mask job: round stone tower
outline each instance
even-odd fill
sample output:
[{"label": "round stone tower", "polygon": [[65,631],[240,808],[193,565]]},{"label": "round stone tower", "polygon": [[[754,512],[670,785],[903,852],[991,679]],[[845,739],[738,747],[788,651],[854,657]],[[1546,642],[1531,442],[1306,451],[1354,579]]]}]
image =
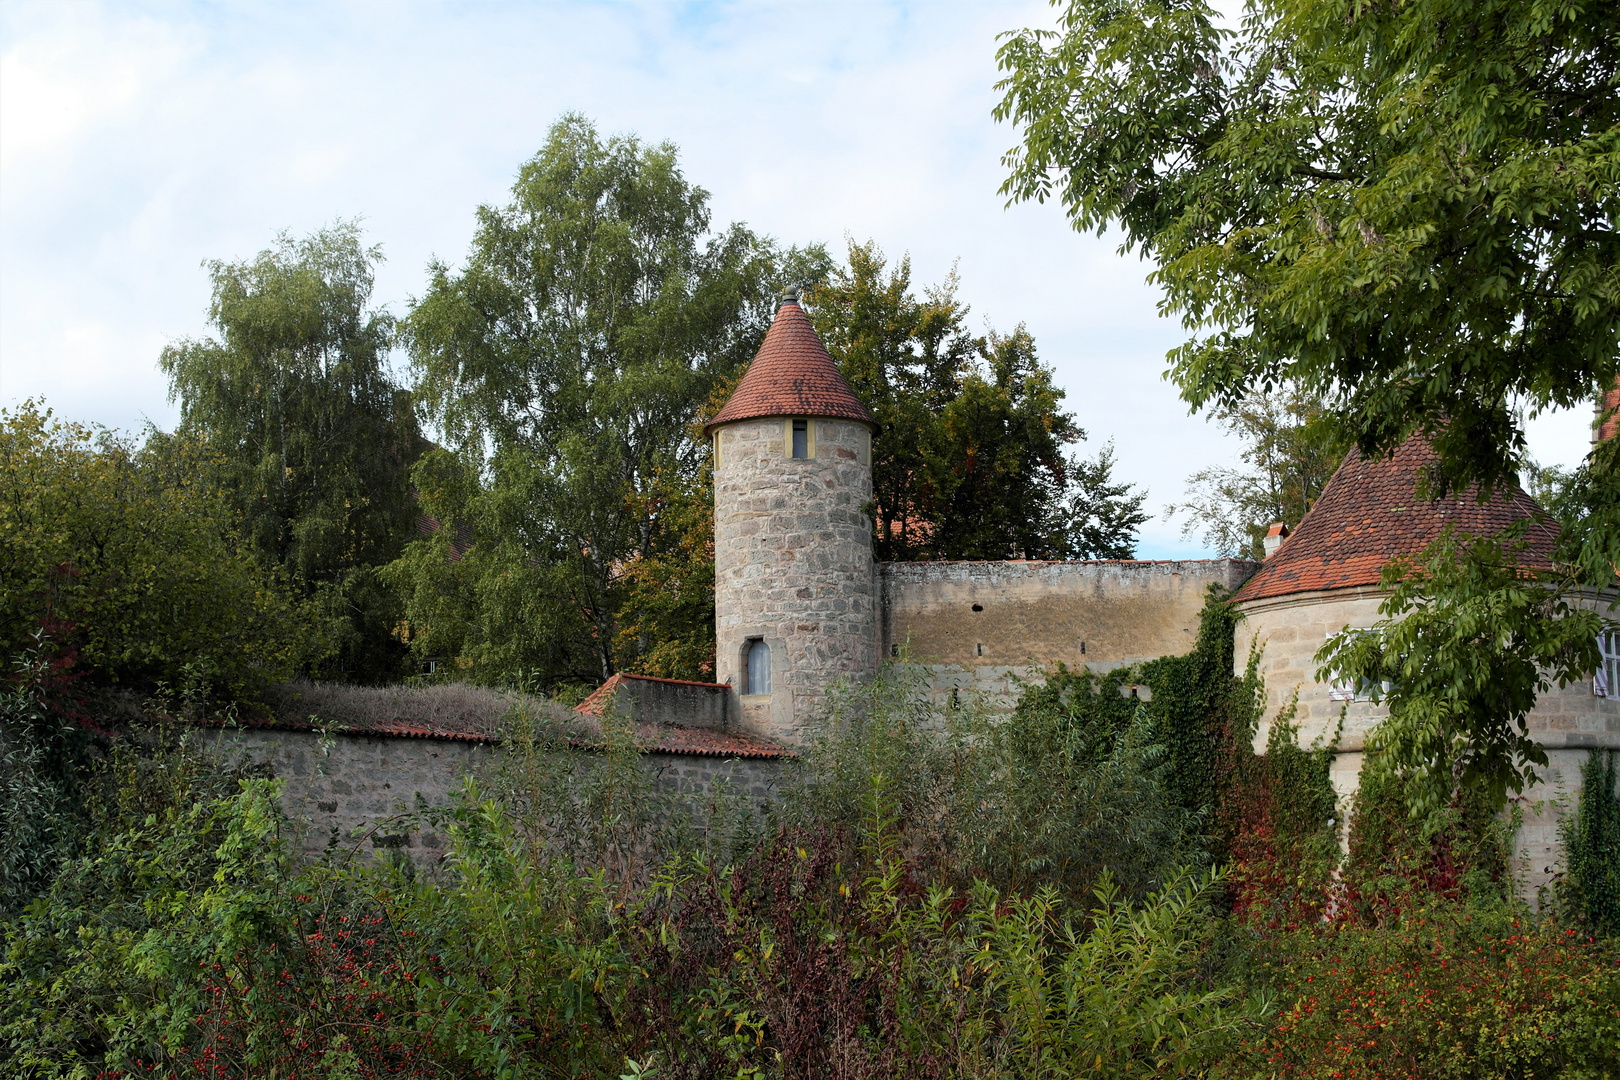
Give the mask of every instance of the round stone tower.
[{"label": "round stone tower", "polygon": [[732,685],[740,726],[752,733],[793,746],[806,741],[830,684],[841,677],[864,678],[878,669],[878,615],[868,502],[872,499],[871,438],[876,425],[871,413],[854,395],[812,327],[794,292],[782,301],[762,346],[725,406],[706,427],[714,452],[717,681]]}]

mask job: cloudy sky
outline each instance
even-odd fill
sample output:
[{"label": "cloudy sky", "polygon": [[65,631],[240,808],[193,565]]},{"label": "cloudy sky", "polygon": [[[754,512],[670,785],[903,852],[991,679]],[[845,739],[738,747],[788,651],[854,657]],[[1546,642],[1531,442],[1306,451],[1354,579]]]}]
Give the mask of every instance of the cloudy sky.
[{"label": "cloudy sky", "polygon": [[[283,229],[303,234],[337,218],[358,217],[386,255],[375,299],[401,314],[422,290],[430,257],[458,262],[468,247],[476,205],[503,201],[514,174],[562,112],[583,111],[608,132],[676,142],[688,177],[711,192],[715,221],[742,221],[787,243],[876,239],[891,255],[911,254],[917,283],[935,282],[955,266],[979,327],[1027,324],[1094,446],[1113,439],[1124,477],[1147,488],[1155,512],[1179,495],[1188,472],[1234,458],[1235,444],[1183,407],[1162,377],[1164,352],[1182,339],[1179,324],[1158,318],[1142,262],[1116,254],[1117,237],[1078,237],[1054,207],[1003,207],[1000,158],[1016,134],[993,121],[996,34],[1051,21],[1044,2],[688,3],[167,3],[0,0],[0,406],[37,396],[68,418],[126,428],[175,420],[155,358],[168,340],[207,333],[205,259],[251,257]],[[1533,423],[1533,451],[1541,460],[1571,464],[1586,451],[1588,413]],[[1142,557],[1192,556],[1203,551],[1160,516],[1143,530]]]}]

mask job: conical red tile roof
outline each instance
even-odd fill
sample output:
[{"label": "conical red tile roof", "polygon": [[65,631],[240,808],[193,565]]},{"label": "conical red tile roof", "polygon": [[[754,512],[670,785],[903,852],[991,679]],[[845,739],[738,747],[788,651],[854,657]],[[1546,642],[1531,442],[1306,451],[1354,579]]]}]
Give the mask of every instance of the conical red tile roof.
[{"label": "conical red tile roof", "polygon": [[782,302],[759,350],[724,408],[705,427],[706,434],[721,425],[743,420],[779,416],[844,419],[876,425],[873,415],[853,392],[819,338],[796,298]]},{"label": "conical red tile roof", "polygon": [[[1426,439],[1413,436],[1388,459],[1365,460],[1353,448],[1298,527],[1234,595],[1236,602],[1251,601],[1292,594],[1379,584],[1382,569],[1393,557],[1415,554],[1437,538],[1447,523],[1472,536],[1489,536],[1518,521],[1536,516],[1540,509],[1522,490],[1498,491],[1488,503],[1478,502],[1476,488],[1438,500],[1421,499],[1417,494],[1422,471],[1438,457]],[[1558,533],[1556,524],[1541,521],[1531,526],[1518,562],[1528,567],[1549,568]]]}]

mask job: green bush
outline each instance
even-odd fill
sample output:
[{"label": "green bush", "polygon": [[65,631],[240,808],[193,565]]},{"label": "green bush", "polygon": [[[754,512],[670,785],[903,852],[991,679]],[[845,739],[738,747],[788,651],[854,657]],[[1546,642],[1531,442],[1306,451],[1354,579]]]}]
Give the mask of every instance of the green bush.
[{"label": "green bush", "polygon": [[98,679],[143,687],[203,682],[216,691],[246,695],[291,673],[319,640],[305,611],[259,569],[238,539],[231,514],[203,478],[211,463],[200,447],[170,438],[155,438],[142,450],[110,433],[60,422],[28,401],[14,411],[0,410],[0,548],[8,554],[0,563],[0,655],[14,658],[33,646],[41,628],[67,663],[95,674]]},{"label": "green bush", "polygon": [[84,823],[79,779],[90,764],[91,733],[52,705],[48,693],[54,671],[45,649],[37,646],[15,661],[11,685],[0,684],[0,915],[12,912],[50,883],[62,855],[72,846]]},{"label": "green bush", "polygon": [[965,696],[941,715],[924,692],[925,671],[909,664],[889,664],[872,682],[839,688],[830,696],[824,733],[805,751],[801,781],[790,788],[782,810],[788,820],[806,827],[833,827],[859,839],[873,776],[883,776],[893,789],[905,849],[929,877],[966,889],[977,878],[1021,895],[1048,885],[1067,901],[1086,900],[1107,871],[1122,895],[1135,898],[1162,888],[1181,865],[1205,861],[1198,817],[1185,811],[1170,792],[1168,755],[1155,720],[1144,708],[1118,694],[1118,679],[1060,672],[1043,687],[1028,688],[1012,717],[995,716],[974,696]]}]

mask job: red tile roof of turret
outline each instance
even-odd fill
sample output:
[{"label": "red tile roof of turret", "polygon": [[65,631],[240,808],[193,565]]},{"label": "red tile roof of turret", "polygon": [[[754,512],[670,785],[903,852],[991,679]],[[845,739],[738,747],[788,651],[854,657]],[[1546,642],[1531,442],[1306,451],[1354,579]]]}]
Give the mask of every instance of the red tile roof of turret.
[{"label": "red tile roof of turret", "polygon": [[[1447,523],[1472,536],[1489,536],[1518,521],[1535,516],[1540,509],[1520,488],[1499,492],[1487,503],[1478,502],[1477,488],[1431,502],[1416,495],[1422,470],[1437,459],[1428,441],[1413,436],[1388,459],[1366,460],[1352,449],[1297,528],[1233,597],[1237,602],[1250,601],[1292,594],[1379,584],[1382,569],[1393,557],[1415,554],[1437,538]],[[1558,533],[1557,526],[1547,521],[1531,525],[1519,562],[1526,567],[1548,568]]]},{"label": "red tile roof of turret", "polygon": [[876,425],[872,414],[853,392],[819,338],[796,298],[782,302],[759,350],[742,379],[722,410],[705,427],[706,434],[718,426],[737,421],[777,416],[793,416],[844,419]]}]

